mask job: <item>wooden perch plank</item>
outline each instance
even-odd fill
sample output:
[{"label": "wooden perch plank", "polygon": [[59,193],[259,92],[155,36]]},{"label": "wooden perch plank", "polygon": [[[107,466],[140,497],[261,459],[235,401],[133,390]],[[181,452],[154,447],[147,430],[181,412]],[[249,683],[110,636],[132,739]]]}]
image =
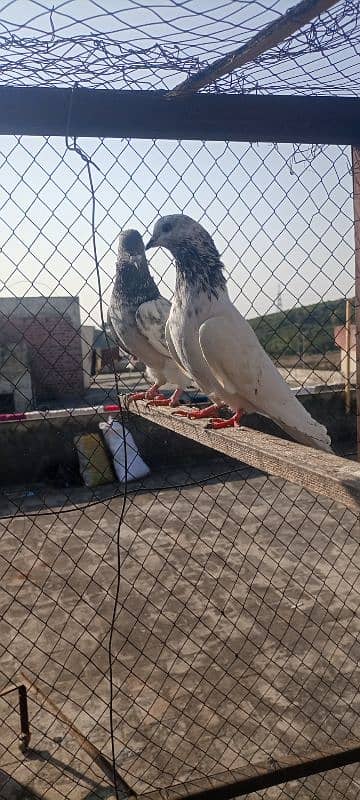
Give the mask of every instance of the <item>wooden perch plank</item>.
[{"label": "wooden perch plank", "polygon": [[291,8],[278,18],[267,25],[246,43],[198,72],[179,84],[169,92],[170,97],[189,94],[207,86],[224,76],[252,61],[260,55],[278,45],[316,17],[336,4],[339,0],[302,0],[297,5]]},{"label": "wooden perch plank", "polygon": [[320,495],[341,503],[346,507],[356,512],[360,511],[360,464],[295,443],[247,428],[214,431],[206,428],[207,421],[193,421],[173,414],[171,409],[147,406],[145,402],[139,402],[130,406],[129,413],[138,415],[201,444],[263,471],[296,484],[308,490],[316,495]]}]

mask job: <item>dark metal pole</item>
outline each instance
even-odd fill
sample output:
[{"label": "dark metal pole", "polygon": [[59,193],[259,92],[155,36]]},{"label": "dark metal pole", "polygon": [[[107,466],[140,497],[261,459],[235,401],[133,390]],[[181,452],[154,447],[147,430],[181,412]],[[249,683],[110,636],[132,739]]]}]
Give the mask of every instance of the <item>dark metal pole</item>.
[{"label": "dark metal pole", "polygon": [[20,715],[21,733],[19,746],[23,753],[27,751],[30,740],[30,736],[29,719],[28,711],[27,692],[25,685],[21,685],[18,687],[19,701],[19,709]]},{"label": "dark metal pole", "polygon": [[[77,739],[83,749],[97,765],[101,768],[108,779],[113,783],[114,775],[113,767],[106,756],[94,745],[88,739],[80,730],[69,718],[62,709],[58,707],[50,697],[44,693],[40,687],[33,681],[24,674],[20,673],[23,680],[27,681],[29,690],[33,692],[41,701],[43,705],[51,710],[55,717],[63,722]],[[118,788],[126,798],[136,798],[135,794],[115,768],[116,779]]]},{"label": "dark metal pole", "polygon": [[28,748],[31,736],[30,732],[27,695],[27,690],[25,685],[18,686],[14,685],[0,692],[0,698],[16,691],[18,692],[20,723],[19,748],[24,754]]},{"label": "dark metal pole", "polygon": [[280,785],[290,781],[296,780],[345,766],[360,761],[360,744],[353,750],[341,752],[327,756],[320,756],[316,759],[301,763],[292,766],[279,768],[265,774],[239,781],[231,786],[223,787],[219,790],[211,790],[206,792],[187,795],[187,800],[214,800],[219,797],[223,800],[230,800],[230,798],[239,797],[271,787]]},{"label": "dark metal pole", "polygon": [[355,249],[355,315],[356,337],[356,390],[357,436],[357,456],[360,461],[360,147],[352,147],[353,188],[354,229]]}]

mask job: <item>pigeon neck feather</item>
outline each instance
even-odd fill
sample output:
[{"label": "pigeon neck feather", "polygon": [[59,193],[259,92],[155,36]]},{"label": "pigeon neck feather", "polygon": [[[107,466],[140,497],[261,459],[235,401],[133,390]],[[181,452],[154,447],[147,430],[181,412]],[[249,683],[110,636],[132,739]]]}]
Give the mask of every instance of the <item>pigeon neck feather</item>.
[{"label": "pigeon neck feather", "polygon": [[115,283],[115,292],[121,297],[123,302],[138,306],[146,302],[160,298],[160,293],[148,269],[146,259],[140,264],[134,264],[128,258],[124,259],[118,258],[117,265]]},{"label": "pigeon neck feather", "polygon": [[186,244],[176,245],[173,250],[175,258],[177,271],[176,282],[176,293],[182,293],[187,290],[193,295],[196,294],[204,293],[211,299],[212,296],[218,297],[221,292],[226,288],[226,282],[223,273],[223,266],[213,241],[202,243],[195,243],[187,242]]}]

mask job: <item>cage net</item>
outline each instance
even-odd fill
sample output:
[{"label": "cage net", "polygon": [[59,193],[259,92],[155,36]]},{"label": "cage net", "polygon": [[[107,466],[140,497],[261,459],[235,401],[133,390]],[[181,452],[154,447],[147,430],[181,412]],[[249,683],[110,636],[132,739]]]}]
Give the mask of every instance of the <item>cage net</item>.
[{"label": "cage net", "polygon": [[[28,0],[20,5],[18,0],[0,3],[0,35],[1,55],[0,82],[4,84],[72,86],[76,81],[83,86],[123,89],[171,89],[182,80],[245,43],[268,23],[274,22],[294,4],[287,0],[249,1],[186,0],[175,2],[146,3],[142,0],[131,0],[121,3],[101,3],[94,0],[69,0],[50,3]],[[260,56],[250,64],[210,86],[210,91],[250,92],[263,93],[359,95],[360,88],[358,66],[360,36],[359,29],[359,5],[357,0],[343,0],[322,14],[292,37]]]},{"label": "cage net", "polygon": [[[359,713],[357,708],[359,571],[358,522],[356,513],[276,477],[263,474],[129,413],[124,420],[152,474],[128,485],[125,513],[120,530],[120,581],[119,588],[117,533],[124,497],[123,485],[116,484],[98,428],[118,399],[111,359],[115,359],[120,392],[147,387],[143,373],[130,369],[101,329],[97,278],[92,247],[92,194],[87,179],[87,165],[61,139],[1,138],[2,271],[1,326],[3,406],[2,443],[2,606],[1,637],[3,686],[29,681],[30,756],[18,753],[19,723],[16,694],[1,698],[3,796],[26,784],[43,797],[102,796],[107,780],[73,733],[73,725],[111,759],[108,648],[112,630],[113,732],[118,773],[139,794],[240,768],[255,761],[272,764],[283,755],[321,748],[358,735]],[[352,189],[349,151],[335,146],[309,150],[287,146],[87,140],[86,149],[93,162],[96,237],[104,308],[113,284],[119,228],[136,227],[146,238],[159,214],[181,210],[201,221],[213,236],[225,264],[231,298],[254,327],[263,344],[309,410],[329,427],[336,452],[352,456],[355,451],[355,412],[345,413],[341,350],[334,344],[345,326],[345,296],[353,297]],[[358,789],[358,771],[354,766],[268,791],[268,797],[328,796],[353,797]],[[156,251],[150,265],[163,296],[172,297],[175,267],[164,252]],[[264,423],[259,416],[244,423],[261,429]],[[195,386],[189,390],[191,403],[201,399]]]},{"label": "cage net", "polygon": [[[335,453],[347,460],[356,454],[353,190],[349,147],[151,140],[87,139],[76,143],[59,138],[1,136],[0,141],[0,443],[1,612],[0,627],[0,798],[92,799],[139,795],[168,800],[215,788],[223,799],[224,787],[256,764],[270,772],[290,757],[310,758],[315,751],[345,749],[359,736],[359,641],[360,563],[358,511],[353,497],[344,503],[254,467],[172,431],[139,405],[126,410],[122,395],[149,388],[142,364],[121,353],[105,318],[114,281],[119,231],[135,227],[147,241],[159,215],[184,212],[200,222],[213,237],[224,264],[230,297],[301,402],[329,431]],[[288,3],[160,3],[148,7],[132,1],[118,9],[93,2],[29,3],[0,5],[1,83],[144,89],[168,88],[241,42],[286,10]],[[292,39],[213,88],[226,91],[357,94],[358,2],[341,2]],[[253,798],[355,798],[359,795],[360,768],[353,764],[250,793]],[[127,446],[127,480],[119,480],[103,432],[110,414],[133,438],[134,446]],[[151,251],[150,268],[163,297],[172,299],[176,266],[164,250]],[[279,437],[285,435],[269,419],[248,414],[243,425]],[[26,722],[16,687],[26,685],[31,739],[26,748]],[[195,405],[207,400],[196,385],[189,385],[184,400]],[[145,464],[142,478],[135,474],[133,455],[138,450]]]}]

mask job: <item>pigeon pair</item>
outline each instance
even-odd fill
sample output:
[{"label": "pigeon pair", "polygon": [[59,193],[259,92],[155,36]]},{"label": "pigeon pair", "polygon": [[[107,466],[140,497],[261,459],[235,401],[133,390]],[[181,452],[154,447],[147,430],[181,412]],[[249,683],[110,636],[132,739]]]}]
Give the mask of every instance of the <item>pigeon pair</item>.
[{"label": "pigeon pair", "polygon": [[[257,412],[273,420],[287,433],[300,443],[331,452],[330,439],[324,426],[315,421],[296,398],[259,342],[252,328],[230,301],[223,272],[224,268],[212,238],[201,225],[187,216],[175,214],[160,218],[155,225],[153,235],[145,248],[162,247],[168,249],[175,258],[176,284],[172,305],[162,297],[149,271],[142,239],[136,231],[124,231],[120,237],[116,277],[108,315],[114,334],[121,348],[144,362],[154,383],[147,392],[134,394],[131,399],[145,398],[156,404],[177,405],[184,388],[191,383],[196,383],[212,402],[205,410],[179,409],[178,413],[193,419],[210,418],[209,426],[216,429],[231,426],[238,426],[244,413]],[[159,394],[159,387],[166,382],[173,383],[177,389],[168,401]],[[234,412],[230,419],[219,419],[219,412],[225,405]]]}]

